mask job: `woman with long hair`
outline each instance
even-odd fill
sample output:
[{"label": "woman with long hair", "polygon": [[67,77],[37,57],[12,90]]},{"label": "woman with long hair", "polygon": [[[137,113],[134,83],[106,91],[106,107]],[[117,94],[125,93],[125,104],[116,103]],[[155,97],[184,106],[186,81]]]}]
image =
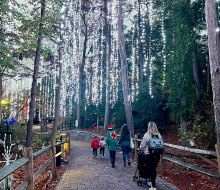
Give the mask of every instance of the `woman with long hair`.
[{"label": "woman with long hair", "polygon": [[140,148],[144,151],[145,157],[145,161],[148,167],[149,176],[153,187],[155,187],[156,173],[156,168],[158,164],[160,159],[160,155],[155,155],[157,156],[150,154],[150,153],[148,145],[149,140],[154,137],[156,137],[162,139],[162,137],[158,130],[156,123],[151,121],[151,122],[148,123],[148,129],[146,133],[145,133],[141,142]]},{"label": "woman with long hair", "polygon": [[123,153],[123,156],[124,166],[126,166],[126,164],[131,165],[130,156],[131,151],[130,142],[130,132],[128,128],[127,124],[124,124],[121,129],[121,132],[119,142],[120,145]]}]

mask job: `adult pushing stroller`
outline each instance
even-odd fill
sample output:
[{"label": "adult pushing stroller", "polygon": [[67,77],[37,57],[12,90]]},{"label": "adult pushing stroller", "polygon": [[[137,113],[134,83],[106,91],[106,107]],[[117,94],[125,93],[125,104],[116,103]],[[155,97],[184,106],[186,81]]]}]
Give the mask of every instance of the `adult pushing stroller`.
[{"label": "adult pushing stroller", "polygon": [[145,183],[149,186],[151,186],[153,183],[153,186],[155,186],[156,174],[156,165],[157,165],[159,160],[154,157],[145,155],[143,151],[140,151],[138,154],[137,163],[137,167],[135,173],[134,177],[133,175],[133,180],[136,181],[137,181],[137,185],[140,186],[144,183]]}]

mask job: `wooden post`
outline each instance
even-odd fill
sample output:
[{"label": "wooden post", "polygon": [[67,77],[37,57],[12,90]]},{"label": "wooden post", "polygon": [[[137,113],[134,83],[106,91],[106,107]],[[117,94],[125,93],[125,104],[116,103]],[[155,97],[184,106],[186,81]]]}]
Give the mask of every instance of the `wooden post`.
[{"label": "wooden post", "polygon": [[33,151],[31,147],[25,147],[24,150],[24,155],[25,157],[29,157],[29,161],[25,166],[25,179],[28,183],[27,190],[34,190],[34,180],[33,175],[34,177],[33,164]]},{"label": "wooden post", "polygon": [[56,155],[56,150],[55,150],[56,148],[55,144],[56,145],[54,140],[52,138],[51,145],[52,145],[51,150],[52,164],[52,168],[51,166],[52,170],[52,176],[55,178],[57,178],[57,173],[56,160],[55,153]]},{"label": "wooden post", "polygon": [[165,161],[162,157],[164,156],[162,154],[160,157],[160,162],[161,174],[162,176],[166,174],[166,159]]},{"label": "wooden post", "polygon": [[68,150],[68,154],[70,154],[70,144],[71,140],[70,139],[70,132],[68,135],[68,147],[69,145]]},{"label": "wooden post", "polygon": [[216,152],[218,164],[218,172],[220,176],[220,144],[219,143],[215,145]]},{"label": "wooden post", "polygon": [[135,153],[135,161],[137,161],[137,157],[138,151],[137,153],[138,144],[137,139],[137,135],[135,135],[134,143]]}]

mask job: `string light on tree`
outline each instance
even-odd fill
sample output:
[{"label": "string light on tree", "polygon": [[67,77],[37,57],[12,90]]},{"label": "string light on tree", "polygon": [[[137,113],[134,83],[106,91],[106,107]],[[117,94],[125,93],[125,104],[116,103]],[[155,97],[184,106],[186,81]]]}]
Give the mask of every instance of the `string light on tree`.
[{"label": "string light on tree", "polygon": [[166,70],[166,66],[167,62],[165,53],[166,45],[166,36],[164,26],[164,3],[163,1],[162,11],[161,9],[162,15],[161,27],[161,31],[163,46],[162,52],[163,68],[163,75],[162,84],[164,87],[165,83],[165,76],[166,76],[165,74]]},{"label": "string light on tree", "polygon": [[[149,61],[149,95],[153,98],[152,88],[152,84],[153,70],[153,57],[150,55],[152,55],[151,48],[151,39],[152,33],[153,19],[153,15],[151,11],[149,13],[149,25],[150,29],[149,27],[150,32],[149,41],[149,59],[148,57]],[[152,10],[153,10],[153,4],[152,0],[150,0],[149,3],[149,9]]]}]

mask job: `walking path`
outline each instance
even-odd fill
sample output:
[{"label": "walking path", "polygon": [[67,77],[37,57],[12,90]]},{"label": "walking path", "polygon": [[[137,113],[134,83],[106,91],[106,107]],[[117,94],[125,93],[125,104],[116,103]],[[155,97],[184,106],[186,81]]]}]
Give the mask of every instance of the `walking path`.
[{"label": "walking path", "polygon": [[[123,167],[122,157],[121,153],[117,152],[116,161],[116,167],[114,168],[111,167],[109,155],[107,149],[106,152],[105,158],[92,158],[92,150],[90,147],[90,142],[82,140],[76,140],[71,142],[71,153],[68,166],[61,179],[57,185],[56,190],[108,190],[112,189],[117,190],[129,190],[148,189],[148,185],[137,186],[137,182],[133,181],[133,177],[135,173],[136,168],[134,164],[128,167]],[[157,190],[177,190],[177,188],[172,185],[167,183],[163,180],[158,178],[156,184]]]}]

